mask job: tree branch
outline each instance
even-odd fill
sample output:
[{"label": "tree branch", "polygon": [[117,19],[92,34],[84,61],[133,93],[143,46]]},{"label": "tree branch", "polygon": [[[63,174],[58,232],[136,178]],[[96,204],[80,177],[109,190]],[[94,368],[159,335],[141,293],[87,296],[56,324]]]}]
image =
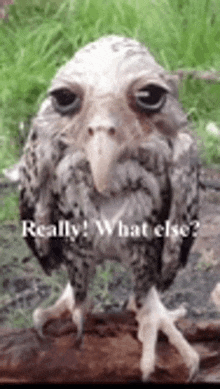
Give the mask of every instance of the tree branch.
[{"label": "tree branch", "polygon": [[204,80],[208,82],[219,83],[220,81],[220,72],[216,71],[206,71],[188,70],[183,70],[179,69],[181,70],[173,71],[172,74],[177,75],[180,80],[186,79],[186,78],[190,77],[196,79]]}]

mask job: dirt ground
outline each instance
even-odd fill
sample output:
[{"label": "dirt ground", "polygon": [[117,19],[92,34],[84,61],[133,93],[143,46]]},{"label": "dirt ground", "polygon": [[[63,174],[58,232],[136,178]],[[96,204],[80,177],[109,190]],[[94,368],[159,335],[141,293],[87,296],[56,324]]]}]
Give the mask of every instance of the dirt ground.
[{"label": "dirt ground", "polygon": [[[220,180],[220,170],[203,169],[202,179],[203,185],[201,192],[201,206],[200,227],[196,241],[192,249],[187,266],[179,272],[173,284],[163,295],[163,300],[168,308],[174,308],[183,302],[187,302],[188,316],[195,320],[220,318],[220,314],[210,297],[212,291],[220,280]],[[31,254],[21,236],[21,229],[19,223],[9,223],[0,225],[0,278],[2,282],[0,282],[0,324],[4,325],[7,316],[13,309],[27,309],[32,310],[51,294],[50,287],[45,283],[43,273],[39,273],[37,262]],[[131,291],[131,283],[126,270],[116,267],[112,274],[111,279],[104,282],[97,277],[95,281],[97,292],[94,299],[94,310],[117,311],[122,309]],[[0,178],[0,204],[6,194],[17,190],[16,186]],[[106,298],[105,289],[111,298]],[[10,297],[5,299],[8,291]]]},{"label": "dirt ground", "polygon": [[213,319],[220,318],[220,313],[210,297],[210,294],[220,280],[220,170],[206,169],[202,169],[201,179],[203,186],[201,194],[200,227],[197,238],[193,246],[187,266],[182,270],[178,274],[173,285],[165,293],[163,298],[167,306],[173,307],[182,302],[187,302],[188,316],[194,319]]}]

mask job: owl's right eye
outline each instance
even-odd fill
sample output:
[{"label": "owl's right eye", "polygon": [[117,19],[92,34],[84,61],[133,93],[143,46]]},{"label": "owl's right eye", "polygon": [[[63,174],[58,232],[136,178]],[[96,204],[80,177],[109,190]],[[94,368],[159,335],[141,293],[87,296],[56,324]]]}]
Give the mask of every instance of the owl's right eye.
[{"label": "owl's right eye", "polygon": [[139,109],[147,113],[150,113],[157,112],[162,108],[165,103],[166,99],[167,90],[160,86],[158,85],[150,84],[145,87],[137,91],[136,96],[136,104]]},{"label": "owl's right eye", "polygon": [[81,99],[78,95],[66,88],[61,88],[63,89],[58,89],[51,92],[50,95],[52,96],[53,102],[54,107],[56,111],[63,115],[70,115],[76,112],[80,107],[81,103]]}]

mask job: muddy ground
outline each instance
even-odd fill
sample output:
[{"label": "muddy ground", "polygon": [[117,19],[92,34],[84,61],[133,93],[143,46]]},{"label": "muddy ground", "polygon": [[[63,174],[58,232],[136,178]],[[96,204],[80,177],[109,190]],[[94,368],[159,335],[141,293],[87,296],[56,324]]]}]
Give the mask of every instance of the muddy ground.
[{"label": "muddy ground", "polygon": [[[210,294],[220,280],[220,170],[203,169],[202,179],[203,185],[201,192],[201,223],[197,239],[193,247],[187,266],[179,272],[173,285],[163,294],[163,299],[167,306],[171,308],[177,307],[181,302],[187,302],[188,317],[198,320],[205,319],[215,319],[220,318],[220,313],[210,298]],[[62,287],[66,282],[65,270],[61,275],[55,276],[51,279],[45,276],[35,259],[30,252],[21,236],[21,226],[19,222],[8,222],[0,225],[0,322],[2,326],[8,325],[13,326],[32,326],[31,312],[47,298],[54,293],[58,296]],[[115,265],[107,264],[103,269],[99,269],[90,292],[93,297],[93,309],[97,311],[122,310],[132,289],[130,277],[127,271],[117,264]],[[16,192],[18,188],[0,177],[0,204],[4,207],[4,197],[9,193]],[[16,312],[21,312],[24,319],[22,323],[16,321]]]}]

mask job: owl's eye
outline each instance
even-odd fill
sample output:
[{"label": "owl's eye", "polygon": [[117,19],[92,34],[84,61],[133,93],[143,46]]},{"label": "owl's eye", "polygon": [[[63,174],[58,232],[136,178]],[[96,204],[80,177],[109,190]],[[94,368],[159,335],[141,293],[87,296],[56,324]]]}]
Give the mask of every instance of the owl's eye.
[{"label": "owl's eye", "polygon": [[146,112],[146,113],[157,112],[161,109],[164,104],[166,100],[166,96],[167,90],[166,90],[162,87],[153,84],[149,84],[149,85],[137,91],[135,97],[136,95],[136,104],[139,109]]},{"label": "owl's eye", "polygon": [[64,88],[60,89],[58,89],[53,91],[50,93],[53,98],[53,103],[55,110],[59,112],[60,114],[65,115],[72,114],[80,108],[81,99],[78,95],[68,89]]}]

